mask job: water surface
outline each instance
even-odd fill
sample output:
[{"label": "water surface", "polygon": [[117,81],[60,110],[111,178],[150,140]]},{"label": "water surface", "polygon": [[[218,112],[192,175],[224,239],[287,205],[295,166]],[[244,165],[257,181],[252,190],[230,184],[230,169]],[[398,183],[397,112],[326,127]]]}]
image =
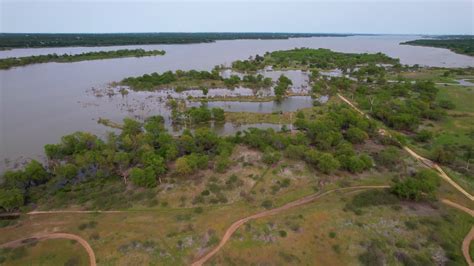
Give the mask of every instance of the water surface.
[{"label": "water surface", "polygon": [[[0,58],[55,53],[81,53],[90,51],[111,50],[126,48],[161,49],[166,51],[166,55],[140,58],[126,58],[68,63],[47,63],[9,69],[0,71],[0,161],[6,158],[16,158],[23,155],[36,158],[43,153],[43,146],[48,143],[57,143],[63,135],[78,131],[88,131],[101,135],[110,129],[96,123],[99,117],[120,121],[125,117],[145,117],[151,115],[166,115],[168,111],[163,104],[165,97],[158,97],[145,93],[132,93],[123,99],[120,95],[97,97],[92,93],[87,93],[93,88],[102,88],[112,81],[118,81],[126,77],[141,75],[147,73],[181,69],[211,70],[215,65],[223,64],[228,65],[233,61],[264,53],[268,51],[291,49],[298,47],[325,48],[343,52],[383,52],[390,56],[400,58],[402,64],[416,64],[434,66],[459,67],[474,66],[474,58],[456,54],[446,49],[399,45],[400,42],[419,38],[419,36],[352,36],[350,37],[326,37],[300,38],[285,40],[237,40],[198,44],[103,47],[81,47],[16,49],[8,51],[0,51]],[[233,110],[258,110],[279,111],[277,105],[268,103],[249,105],[221,103]],[[296,72],[290,75],[294,83],[303,87],[305,78],[303,74]],[[291,108],[306,107],[310,102],[297,100],[290,104]],[[271,76],[276,79],[280,73],[275,71]]]}]

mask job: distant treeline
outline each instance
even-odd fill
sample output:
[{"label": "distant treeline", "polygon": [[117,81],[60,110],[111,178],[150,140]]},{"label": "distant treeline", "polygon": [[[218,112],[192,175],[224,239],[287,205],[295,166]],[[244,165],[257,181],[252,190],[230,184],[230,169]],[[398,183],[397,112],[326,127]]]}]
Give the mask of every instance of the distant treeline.
[{"label": "distant treeline", "polygon": [[410,41],[402,43],[403,44],[434,47],[441,48],[446,48],[456,53],[463,54],[471,56],[474,56],[474,36],[457,36],[450,38],[428,39],[423,39]]},{"label": "distant treeline", "polygon": [[92,34],[76,34],[72,33],[64,34],[51,34],[47,33],[43,34],[15,33],[2,33],[0,36],[0,49],[38,47],[57,47],[80,46],[103,46],[126,45],[166,44],[177,44],[194,43],[213,42],[217,40],[256,39],[284,39],[300,37],[345,37],[349,35],[345,34],[330,34],[308,33],[126,33]]},{"label": "distant treeline", "polygon": [[136,49],[132,50],[126,49],[111,51],[106,51],[90,52],[72,55],[66,54],[61,55],[53,54],[23,57],[0,59],[0,69],[8,69],[12,67],[23,66],[31,64],[43,63],[52,62],[61,62],[61,63],[82,61],[91,60],[96,60],[112,58],[133,57],[138,57],[160,55],[164,55],[166,51],[158,50],[154,50],[148,51],[141,49]]}]

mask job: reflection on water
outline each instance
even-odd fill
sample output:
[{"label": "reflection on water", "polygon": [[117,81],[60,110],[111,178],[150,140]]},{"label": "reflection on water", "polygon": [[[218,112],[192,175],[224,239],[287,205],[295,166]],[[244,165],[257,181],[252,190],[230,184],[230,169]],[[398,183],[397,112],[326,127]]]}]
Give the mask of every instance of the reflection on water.
[{"label": "reflection on water", "polygon": [[252,112],[265,113],[286,112],[290,112],[295,111],[299,109],[311,107],[313,106],[313,101],[310,96],[293,96],[285,98],[279,102],[275,101],[267,102],[230,102],[226,101],[222,102],[218,101],[213,102],[209,102],[208,105],[210,108],[217,107],[221,108],[228,112]]},{"label": "reflection on water", "polygon": [[[191,128],[190,127],[191,131],[201,127],[210,128],[215,132],[220,135],[232,135],[239,131],[247,130],[251,128],[268,129],[272,129],[276,131],[282,130],[282,127],[285,126],[290,130],[292,129],[292,125],[282,124],[259,123],[247,124],[236,124],[225,122],[227,123],[212,123],[200,125],[195,127]],[[169,130],[173,135],[180,135],[185,129],[181,127],[170,127]]]},{"label": "reflection on water", "polygon": [[[210,43],[179,45],[153,45],[143,46],[54,48],[16,49],[8,51],[0,51],[0,58],[55,53],[81,53],[90,51],[143,48],[147,50],[158,49],[167,51],[165,56],[135,58],[125,58],[69,63],[47,63],[9,69],[0,71],[0,163],[5,158],[16,158],[22,155],[36,158],[43,153],[43,146],[48,143],[57,143],[61,136],[77,131],[88,131],[101,136],[108,129],[96,123],[99,117],[120,121],[126,116],[143,117],[151,115],[166,115],[168,111],[162,105],[168,96],[157,97],[151,93],[138,93],[124,97],[119,94],[97,98],[93,93],[84,93],[93,87],[100,88],[113,81],[117,81],[126,77],[142,75],[147,73],[181,69],[211,70],[215,65],[228,64],[238,59],[243,59],[270,51],[292,49],[297,47],[320,48],[327,48],[343,52],[383,52],[390,56],[400,58],[402,64],[415,64],[435,66],[474,66],[474,58],[456,54],[446,49],[400,45],[400,42],[416,39],[420,36],[352,36],[350,37],[326,37],[300,38],[285,40],[243,40],[221,41]],[[305,73],[288,73],[294,84],[293,89],[304,88]],[[222,93],[236,93],[231,96],[242,95],[250,95],[254,91],[239,87],[233,92],[213,90],[208,91],[210,96],[216,96]],[[272,103],[263,103],[260,108],[259,102],[247,107],[253,110],[284,110]],[[309,105],[310,101],[292,100],[291,109]],[[274,78],[279,77],[279,72],[266,73]],[[238,106],[231,106],[231,110],[238,110]]]},{"label": "reflection on water", "polygon": [[474,86],[474,83],[465,79],[458,79],[460,80],[454,80],[459,83],[458,84],[458,85],[465,86]]}]

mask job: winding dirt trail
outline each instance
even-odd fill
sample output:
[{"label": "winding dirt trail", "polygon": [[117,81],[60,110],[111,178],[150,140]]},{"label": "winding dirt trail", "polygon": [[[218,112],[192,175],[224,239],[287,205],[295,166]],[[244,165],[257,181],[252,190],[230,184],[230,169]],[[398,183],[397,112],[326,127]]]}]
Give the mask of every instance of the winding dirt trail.
[{"label": "winding dirt trail", "polygon": [[[469,266],[474,266],[474,263],[471,258],[469,250],[470,244],[474,239],[474,226],[472,226],[470,231],[466,236],[463,241],[462,246],[462,252],[464,257],[466,261]],[[474,210],[470,209],[447,199],[441,199],[442,202],[452,207],[460,210],[474,217]]]},{"label": "winding dirt trail", "polygon": [[[349,190],[355,191],[369,189],[382,189],[390,187],[388,186],[380,185],[382,186],[360,186],[341,188],[331,190],[321,193],[310,195],[286,204],[280,207],[255,214],[241,219],[233,223],[226,231],[219,244],[208,253],[192,263],[192,266],[201,266],[211,258],[225,245],[236,230],[248,221],[269,216],[274,215],[287,210],[307,204],[327,195],[335,192]],[[89,255],[90,265],[95,266],[97,265],[94,251],[87,241],[79,236],[73,234],[63,233],[47,233],[30,236],[32,237],[19,239],[9,242],[0,245],[0,248],[13,247],[24,245],[31,239],[39,241],[50,239],[67,239],[74,240],[81,244]],[[471,200],[474,200],[474,197],[455,182],[442,170],[440,166],[430,160],[419,155],[409,148],[405,146],[403,148],[413,157],[421,162],[428,167],[437,171],[442,178]],[[469,250],[470,244],[474,238],[474,225],[468,234],[464,239],[462,245],[462,252],[469,266],[474,265],[470,257]],[[121,213],[125,211],[34,211],[27,213],[27,215],[50,214],[81,213]],[[446,199],[442,199],[441,202],[465,212],[474,217],[474,211],[468,208]],[[370,119],[370,117],[354,105],[342,95],[337,94],[340,99],[345,102],[362,115]],[[378,131],[383,135],[388,134],[385,130],[381,129]]]},{"label": "winding dirt trail", "polygon": [[447,199],[441,199],[441,202],[454,208],[456,208],[474,217],[474,210],[471,209],[454,202],[451,201]]},{"label": "winding dirt trail", "polygon": [[444,180],[450,184],[457,190],[463,194],[472,201],[474,201],[474,196],[469,193],[465,190],[447,175],[445,171],[437,164],[430,160],[419,155],[409,148],[405,146],[402,148],[407,151],[411,156],[415,158],[421,162],[426,166],[435,170]]},{"label": "winding dirt trail", "polygon": [[474,264],[470,256],[470,254],[469,250],[470,244],[474,238],[474,226],[473,226],[468,234],[464,239],[462,245],[462,251],[467,263],[468,263],[469,266],[473,266]]},{"label": "winding dirt trail", "polygon": [[[205,255],[193,262],[191,266],[201,266],[217,253],[227,242],[235,231],[242,225],[251,220],[273,215],[289,209],[303,205],[313,201],[333,192],[347,190],[351,189],[355,190],[366,189],[387,188],[390,186],[360,186],[356,187],[350,187],[331,190],[323,193],[311,195],[289,203],[277,208],[261,212],[241,219],[233,223],[226,231],[218,245]],[[413,157],[421,162],[426,166],[435,170],[439,173],[441,177],[449,183],[456,189],[471,200],[474,200],[474,197],[466,191],[449,177],[439,166],[430,160],[419,155],[408,147],[404,146],[403,148]],[[469,247],[470,243],[474,237],[474,226],[463,241],[462,250],[464,256],[469,265],[473,265],[469,253]],[[442,199],[442,202],[452,207],[456,208],[469,214],[472,216],[474,211],[466,207],[450,201],[446,199]],[[338,93],[338,97],[366,118],[371,119],[368,115],[359,109],[347,99]],[[379,129],[379,133],[383,135],[389,134],[383,129]]]},{"label": "winding dirt trail", "polygon": [[[408,147],[403,145],[403,149],[409,153],[413,157],[421,162],[426,166],[434,170],[446,181],[450,184],[456,189],[472,201],[474,201],[474,196],[465,190],[447,175],[445,171],[437,164],[430,160],[421,156]],[[370,117],[365,113],[358,108],[350,101],[339,93],[337,95],[340,99],[346,103],[359,113],[366,117],[370,119]],[[379,129],[380,135],[385,135],[390,134],[383,129]]]},{"label": "winding dirt trail", "polygon": [[29,215],[33,215],[48,214],[70,214],[75,213],[79,214],[98,213],[119,213],[128,212],[126,211],[86,211],[62,210],[58,210],[56,211],[32,211],[25,214]]},{"label": "winding dirt trail", "polygon": [[65,239],[74,240],[84,247],[89,257],[89,262],[91,266],[96,266],[96,259],[95,254],[92,248],[86,240],[77,235],[65,233],[47,233],[43,234],[39,234],[5,243],[0,245],[0,248],[12,248],[20,246],[25,245],[30,242],[27,240],[32,240],[41,241],[51,239]]},{"label": "winding dirt trail", "polygon": [[[474,196],[465,190],[447,175],[445,171],[437,164],[430,160],[421,156],[407,146],[403,146],[403,149],[407,152],[414,158],[419,161],[427,167],[435,170],[444,180],[450,184],[456,189],[472,201],[474,201]],[[474,225],[468,234],[464,239],[462,245],[462,252],[468,265],[474,266],[474,264],[470,256],[469,249],[470,244],[474,237]],[[442,199],[441,201],[446,204],[450,206],[458,209],[469,214],[469,215],[474,216],[474,211],[466,207],[446,199]],[[359,109],[351,102],[345,97],[338,93],[339,98],[350,106],[359,113],[366,117],[370,119],[368,115]],[[383,135],[390,134],[383,129],[379,129],[379,133]]]},{"label": "winding dirt trail", "polygon": [[233,223],[226,231],[224,235],[219,244],[208,253],[192,263],[192,266],[201,266],[219,251],[227,242],[235,231],[241,226],[247,222],[251,220],[265,217],[277,214],[283,211],[309,203],[322,197],[335,192],[339,191],[352,190],[375,189],[382,189],[390,187],[388,186],[358,186],[354,187],[339,188],[331,190],[321,193],[310,195],[286,204],[282,206],[277,208],[264,211],[241,219]]}]

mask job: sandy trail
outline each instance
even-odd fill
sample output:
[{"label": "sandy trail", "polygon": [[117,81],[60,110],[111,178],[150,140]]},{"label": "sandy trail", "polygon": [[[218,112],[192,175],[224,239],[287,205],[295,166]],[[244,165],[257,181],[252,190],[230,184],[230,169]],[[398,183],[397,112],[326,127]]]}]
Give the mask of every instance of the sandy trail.
[{"label": "sandy trail", "polygon": [[92,248],[87,241],[79,236],[73,234],[63,233],[45,233],[43,234],[39,234],[5,243],[0,245],[0,248],[12,248],[20,246],[27,244],[29,239],[34,239],[38,241],[41,241],[49,239],[68,239],[77,241],[81,245],[83,246],[87,253],[89,257],[89,262],[91,266],[96,266],[96,261],[95,254]]},{"label": "sandy trail", "polygon": [[127,211],[99,211],[101,210],[95,211],[86,211],[62,210],[58,210],[56,211],[32,211],[25,214],[30,215],[49,214],[71,214],[75,213],[79,214],[98,213],[122,213]]},{"label": "sandy trail", "polygon": [[269,216],[274,215],[283,211],[309,203],[315,200],[332,193],[339,191],[352,190],[375,189],[382,189],[390,187],[388,186],[358,186],[354,187],[349,187],[330,190],[325,192],[311,195],[294,201],[277,208],[261,212],[241,219],[233,223],[226,231],[223,237],[218,245],[208,253],[194,262],[193,261],[192,266],[201,266],[220,250],[227,242],[235,231],[242,225],[250,220],[261,218]]},{"label": "sandy trail", "polygon": [[[328,194],[336,191],[340,191],[348,189],[361,189],[382,188],[386,188],[389,186],[361,186],[357,187],[351,187],[332,190],[319,194],[312,195],[289,203],[281,207],[258,213],[254,215],[243,218],[233,223],[226,231],[223,237],[218,245],[208,253],[191,264],[194,266],[201,266],[219,251],[227,242],[235,231],[242,225],[250,220],[264,217],[276,214],[294,207],[300,206],[313,201]],[[442,178],[452,185],[452,186],[471,200],[474,200],[474,197],[466,191],[455,182],[436,164],[430,160],[419,155],[409,148],[407,147],[403,147],[411,156],[420,161],[426,166],[435,170],[439,173]],[[474,232],[472,229],[471,231],[464,240],[462,248],[463,253],[468,264],[472,263],[469,254],[469,244],[473,237]],[[473,211],[463,206],[445,199],[443,199],[442,202],[472,215]],[[338,93],[338,97],[343,101],[349,105],[355,110],[366,118],[371,119],[368,115],[359,109],[347,99]],[[384,135],[389,134],[383,129],[379,129],[380,134]]]},{"label": "sandy trail", "polygon": [[[465,190],[447,175],[445,171],[437,164],[430,160],[421,156],[408,147],[404,146],[403,145],[403,149],[409,153],[412,157],[418,160],[423,163],[427,167],[435,170],[444,180],[450,184],[456,189],[472,201],[474,201],[474,196],[469,193]],[[474,225],[468,234],[464,239],[462,246],[462,252],[469,266],[474,265],[469,253],[469,249],[470,243],[474,238]],[[450,201],[446,199],[442,199],[442,202],[450,206],[458,209],[467,213],[472,216],[474,216],[474,211],[468,208],[458,204]],[[354,110],[368,118],[370,118],[369,116],[359,109],[347,99],[345,97],[338,93],[338,97],[343,101],[352,107]],[[384,135],[389,134],[383,129],[379,129],[380,134]]]},{"label": "sandy trail", "polygon": [[473,266],[474,264],[470,256],[470,254],[469,250],[470,244],[474,238],[474,226],[473,226],[468,234],[464,239],[462,245],[462,251],[467,263],[468,263],[469,266]]},{"label": "sandy trail", "polygon": [[454,202],[451,201],[447,199],[441,199],[441,203],[442,202],[454,208],[456,208],[474,217],[474,210],[471,209]]},{"label": "sandy trail", "polygon": [[[439,165],[428,159],[421,156],[408,147],[404,146],[403,145],[403,149],[409,153],[413,157],[421,162],[426,166],[433,169],[446,181],[450,184],[456,189],[472,201],[474,201],[474,196],[465,190],[447,175],[443,169]],[[370,119],[370,117],[358,108],[351,102],[345,97],[338,93],[338,97],[343,101],[349,105],[355,110],[359,113],[366,117]],[[384,129],[379,129],[380,134],[384,135],[388,134]]]},{"label": "sandy trail", "polygon": [[[470,256],[469,250],[470,244],[474,238],[474,225],[466,236],[463,241],[462,246],[462,252],[464,257],[466,261],[469,266],[473,266],[474,264],[471,257]],[[456,208],[462,211],[467,213],[473,217],[474,217],[474,211],[470,209],[451,201],[447,199],[442,199],[441,201],[446,204],[454,208]]]}]

